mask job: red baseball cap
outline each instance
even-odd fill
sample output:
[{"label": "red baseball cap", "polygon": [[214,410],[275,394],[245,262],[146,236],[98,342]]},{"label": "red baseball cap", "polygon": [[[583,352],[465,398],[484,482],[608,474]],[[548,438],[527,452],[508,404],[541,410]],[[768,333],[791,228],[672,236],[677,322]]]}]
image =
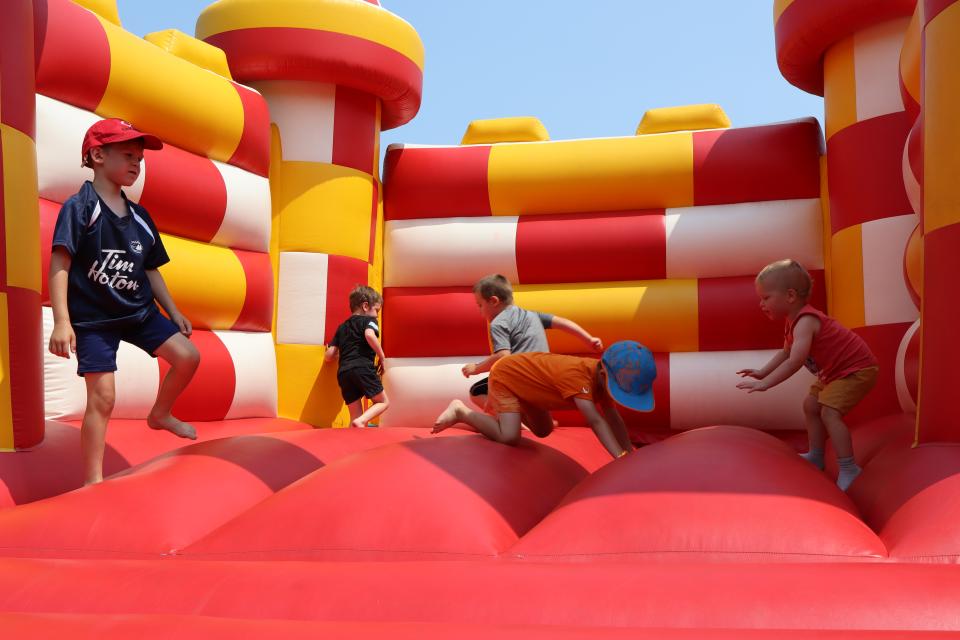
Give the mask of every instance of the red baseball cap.
[{"label": "red baseball cap", "polygon": [[163,147],[162,141],[156,136],[139,131],[128,122],[117,118],[99,120],[89,128],[84,137],[82,148],[81,161],[85,162],[89,150],[94,147],[137,139],[143,139],[144,149],[158,150]]}]

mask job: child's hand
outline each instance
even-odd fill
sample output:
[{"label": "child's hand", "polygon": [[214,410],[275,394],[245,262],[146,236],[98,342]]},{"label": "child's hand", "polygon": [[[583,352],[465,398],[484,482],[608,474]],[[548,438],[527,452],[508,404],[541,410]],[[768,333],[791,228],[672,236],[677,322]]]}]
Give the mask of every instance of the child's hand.
[{"label": "child's hand", "polygon": [[473,363],[471,363],[463,366],[461,371],[464,377],[469,377],[476,374],[477,365]]},{"label": "child's hand", "polygon": [[182,334],[187,337],[190,337],[192,333],[192,323],[182,314],[178,312],[171,314],[170,318],[179,329]]},{"label": "child's hand", "polygon": [[760,370],[754,369],[742,369],[736,373],[742,377],[748,377],[757,379],[761,379]]},{"label": "child's hand", "polygon": [[76,338],[75,333],[72,327],[68,322],[55,324],[53,331],[50,338],[48,347],[50,352],[58,357],[69,358],[71,353],[76,353]]},{"label": "child's hand", "polygon": [[601,352],[604,348],[602,340],[598,337],[594,336],[591,336],[589,341],[595,351]]},{"label": "child's hand", "polygon": [[769,388],[765,382],[761,381],[745,381],[738,384],[736,388],[746,390],[749,392],[747,393],[759,392],[763,392]]},{"label": "child's hand", "polygon": [[383,359],[379,358],[377,360],[376,369],[376,373],[382,378],[384,374],[384,366]]}]

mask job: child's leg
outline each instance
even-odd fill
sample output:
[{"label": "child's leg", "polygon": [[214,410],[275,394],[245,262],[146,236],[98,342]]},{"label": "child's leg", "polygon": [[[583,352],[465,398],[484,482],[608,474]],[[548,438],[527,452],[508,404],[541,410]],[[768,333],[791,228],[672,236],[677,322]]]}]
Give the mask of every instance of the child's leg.
[{"label": "child's leg", "polygon": [[349,414],[351,421],[351,426],[354,426],[353,423],[363,412],[362,403],[362,398],[347,404]]},{"label": "child's leg", "polygon": [[521,402],[522,414],[522,425],[526,426],[533,434],[540,438],[547,437],[554,430],[555,422],[548,411],[533,406],[525,402]]},{"label": "child's leg", "polygon": [[842,490],[846,491],[862,470],[856,463],[853,454],[852,438],[849,431],[842,418],[842,413],[833,407],[823,406],[821,412],[821,416],[836,453],[838,465],[838,475],[837,484]]},{"label": "child's leg", "polygon": [[803,408],[809,444],[807,452],[799,455],[822,470],[824,469],[824,453],[826,433],[825,427],[821,417],[821,407],[817,396],[811,394],[807,396],[803,403]]},{"label": "child's leg", "polygon": [[471,400],[473,404],[477,406],[481,410],[485,410],[486,408],[488,397],[487,395],[471,395]]},{"label": "child's leg", "polygon": [[173,417],[171,413],[173,404],[191,380],[199,365],[200,359],[199,352],[189,339],[178,332],[156,349],[155,354],[169,363],[171,368],[161,383],[156,401],[148,416],[148,425],[154,429],[165,429],[183,438],[196,439],[196,431],[194,427]]},{"label": "child's leg", "polygon": [[[352,421],[351,426],[360,428],[364,428],[374,418],[385,412],[389,406],[389,401],[384,390],[379,393],[372,397],[373,404],[367,410],[356,416],[351,412],[351,417]],[[357,401],[358,406],[361,402]]]},{"label": "child's leg", "polygon": [[462,424],[492,440],[506,444],[516,444],[520,438],[521,413],[499,413],[497,418],[468,408],[461,400],[455,399],[450,404],[446,410],[437,418],[432,433],[437,433],[451,427]]},{"label": "child's leg", "polygon": [[113,372],[102,372],[84,374],[87,392],[86,408],[81,427],[81,453],[83,464],[85,485],[101,482],[103,478],[103,461],[107,424],[115,403],[115,380]]}]

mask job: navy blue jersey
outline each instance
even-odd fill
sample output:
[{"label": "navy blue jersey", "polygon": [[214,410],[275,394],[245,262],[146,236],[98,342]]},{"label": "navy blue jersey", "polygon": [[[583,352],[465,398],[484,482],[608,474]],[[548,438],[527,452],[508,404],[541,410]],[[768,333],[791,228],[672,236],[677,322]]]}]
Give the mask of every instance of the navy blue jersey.
[{"label": "navy blue jersey", "polygon": [[339,359],[338,372],[341,372],[362,367],[373,367],[376,355],[373,349],[368,343],[364,334],[367,329],[372,329],[379,338],[379,328],[377,324],[377,318],[360,315],[352,315],[340,325],[331,341],[330,346],[336,346],[339,351]]},{"label": "navy blue jersey", "polygon": [[155,308],[153,292],[145,271],[155,269],[169,261],[158,231],[145,209],[123,197],[128,209],[128,215],[120,217],[105,204],[88,181],[84,183],[79,192],[65,202],[58,216],[53,239],[53,247],[62,246],[72,255],[68,289],[68,307],[72,325],[83,328],[102,328],[120,326],[141,321]]}]

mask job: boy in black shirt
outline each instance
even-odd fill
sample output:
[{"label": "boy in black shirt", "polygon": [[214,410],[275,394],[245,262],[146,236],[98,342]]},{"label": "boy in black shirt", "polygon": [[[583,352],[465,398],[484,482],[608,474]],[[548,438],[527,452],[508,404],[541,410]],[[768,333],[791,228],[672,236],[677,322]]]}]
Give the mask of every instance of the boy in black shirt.
[{"label": "boy in black shirt", "polygon": [[[373,419],[385,411],[391,405],[379,376],[383,371],[383,349],[380,345],[380,328],[377,324],[377,317],[383,307],[383,297],[373,289],[359,285],[350,292],[350,310],[353,314],[338,327],[325,356],[328,363],[339,356],[340,361],[337,367],[337,382],[340,386],[340,392],[350,412],[350,427],[364,428]],[[363,397],[374,401],[365,412],[360,402]],[[374,366],[374,357],[380,358],[380,366]]]},{"label": "boy in black shirt", "polygon": [[[160,356],[172,366],[159,387],[157,399],[146,420],[150,428],[167,430],[182,438],[197,439],[194,427],[171,416],[172,405],[194,375],[201,355],[187,337],[192,333],[191,323],[179,312],[157,268],[169,261],[158,231],[145,208],[128,201],[121,188],[131,186],[138,178],[144,149],[161,149],[162,141],[117,118],[98,121],[87,131],[82,146],[82,164],[94,170],[94,181],[84,183],[79,192],[65,202],[59,214],[54,234],[49,277],[51,302],[55,325],[48,345],[51,353],[68,359],[73,351],[78,357],[78,374],[86,379],[87,403],[81,429],[81,448],[86,484],[101,482],[106,427],[114,406],[116,358],[120,340],[128,341],[155,357]],[[154,300],[167,310],[170,320],[160,314]]]},{"label": "boy in black shirt", "polygon": [[[352,316],[339,326],[325,354],[326,361],[330,362],[339,356],[337,380],[344,400],[348,407],[352,427],[365,428],[369,421],[387,410],[389,403],[378,374],[382,372],[385,356],[379,340],[378,314],[382,308],[383,298],[378,292],[368,286],[357,286],[350,294],[349,299]],[[366,411],[362,411],[361,400],[364,396],[374,402]],[[379,358],[379,367],[375,366],[375,357]]]}]

